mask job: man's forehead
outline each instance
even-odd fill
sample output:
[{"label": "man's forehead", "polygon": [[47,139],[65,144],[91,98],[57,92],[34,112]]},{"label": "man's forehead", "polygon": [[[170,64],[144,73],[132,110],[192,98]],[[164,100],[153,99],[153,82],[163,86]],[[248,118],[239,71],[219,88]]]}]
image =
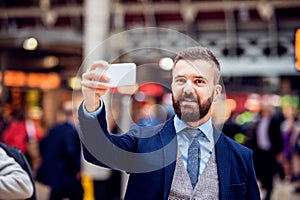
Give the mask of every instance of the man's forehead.
[{"label": "man's forehead", "polygon": [[203,60],[196,60],[192,61],[186,60],[179,60],[176,64],[173,69],[173,73],[176,72],[176,73],[180,71],[187,72],[192,72],[196,73],[199,72],[199,73],[203,70],[207,70],[212,69],[212,65],[207,61]]}]

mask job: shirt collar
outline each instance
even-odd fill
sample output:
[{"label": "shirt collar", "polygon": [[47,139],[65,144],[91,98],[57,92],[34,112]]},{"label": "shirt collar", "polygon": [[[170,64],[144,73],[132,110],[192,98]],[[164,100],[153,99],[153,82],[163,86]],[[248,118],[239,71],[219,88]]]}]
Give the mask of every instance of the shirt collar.
[{"label": "shirt collar", "polygon": [[[206,138],[210,141],[213,141],[212,120],[210,117],[209,120],[197,127],[195,127],[199,129],[205,134]],[[177,115],[175,115],[174,120],[174,125],[176,133],[179,133],[184,129],[188,127],[191,128],[190,126],[180,119],[179,119]]]}]

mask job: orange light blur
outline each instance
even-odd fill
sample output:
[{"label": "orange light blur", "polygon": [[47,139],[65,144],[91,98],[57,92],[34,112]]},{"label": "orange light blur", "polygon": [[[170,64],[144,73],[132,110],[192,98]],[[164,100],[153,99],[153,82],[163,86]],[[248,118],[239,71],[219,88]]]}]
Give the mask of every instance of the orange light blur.
[{"label": "orange light blur", "polygon": [[[21,87],[25,85],[26,81],[26,74],[24,72],[18,71],[6,71],[5,74],[4,81],[6,86],[8,86]],[[0,73],[0,81],[2,81],[2,73]]]},{"label": "orange light blur", "polygon": [[[46,73],[29,73],[27,74],[21,71],[15,71],[7,70],[5,73],[4,82],[6,86],[15,87],[22,87],[26,86],[31,88],[50,89],[54,89],[59,87],[61,82],[61,80],[58,74],[54,73],[44,74]],[[0,81],[2,81],[2,73],[0,73]]]},{"label": "orange light blur", "polygon": [[60,79],[58,75],[54,73],[47,74],[39,73],[29,73],[27,77],[27,85],[28,87],[46,89],[53,89],[59,87],[60,83]]},{"label": "orange light blur", "polygon": [[295,62],[296,68],[299,72],[300,70],[300,29],[299,27],[296,31],[295,36],[295,57],[296,61]]},{"label": "orange light blur", "polygon": [[58,88],[60,86],[61,80],[60,82],[60,77],[55,73],[51,73],[49,74],[44,74],[45,78],[45,79],[40,86],[41,89],[51,89]]}]

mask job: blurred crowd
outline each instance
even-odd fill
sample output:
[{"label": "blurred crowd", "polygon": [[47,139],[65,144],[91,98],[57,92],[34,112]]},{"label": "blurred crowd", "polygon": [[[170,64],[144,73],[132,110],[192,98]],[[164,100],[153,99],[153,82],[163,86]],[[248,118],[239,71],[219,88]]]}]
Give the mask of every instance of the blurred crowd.
[{"label": "blurred crowd", "polygon": [[[10,146],[18,147],[26,157],[32,170],[35,181],[35,185],[37,193],[36,195],[38,200],[51,200],[68,199],[72,200],[93,199],[107,199],[109,200],[120,199],[121,173],[111,170],[106,176],[102,176],[99,180],[84,172],[84,164],[82,163],[81,146],[74,118],[77,112],[76,108],[74,108],[71,99],[62,103],[56,114],[56,122],[48,128],[45,128],[43,121],[43,114],[40,109],[39,112],[34,108],[12,110],[5,118],[1,118],[0,125],[1,132],[0,141]],[[100,174],[99,170],[95,172]],[[116,130],[112,130],[114,133]]]},{"label": "blurred crowd", "polygon": [[260,181],[261,186],[265,193],[265,199],[270,199],[272,194],[275,176],[279,177],[281,181],[287,182],[294,185],[294,193],[300,193],[300,153],[299,149],[300,139],[300,113],[298,107],[298,103],[292,102],[277,104],[256,94],[252,94],[245,102],[244,110],[241,112],[235,112],[235,107],[229,107],[229,112],[223,128],[223,132],[232,139],[248,147],[253,150],[253,155],[254,165],[258,181]]},{"label": "blurred crowd", "polygon": [[[61,199],[65,198],[74,199],[120,199],[121,193],[121,172],[112,171],[104,178],[97,180],[92,178],[92,198],[87,197],[87,187],[83,172],[79,138],[75,128],[73,112],[72,102],[68,101],[63,103],[57,117],[57,123],[47,130],[42,127],[41,116],[36,116],[28,110],[16,110],[0,122],[1,132],[1,141],[9,145],[18,147],[26,156],[32,167],[37,184],[37,189],[46,193],[42,199]],[[294,193],[300,193],[300,118],[299,103],[274,104],[257,94],[252,94],[247,97],[242,110],[237,110],[237,105],[241,103],[231,98],[226,98],[226,113],[222,128],[223,132],[232,139],[252,149],[256,174],[261,187],[265,194],[265,199],[270,199],[273,191],[273,181],[275,176],[279,177],[281,181],[291,183],[294,187]],[[136,123],[142,125],[154,125],[163,122],[173,114],[170,93],[161,97],[147,97],[141,100],[133,96],[132,117],[131,123]],[[112,133],[119,135],[122,131],[118,125],[118,119],[121,114],[114,110],[110,128]]]}]

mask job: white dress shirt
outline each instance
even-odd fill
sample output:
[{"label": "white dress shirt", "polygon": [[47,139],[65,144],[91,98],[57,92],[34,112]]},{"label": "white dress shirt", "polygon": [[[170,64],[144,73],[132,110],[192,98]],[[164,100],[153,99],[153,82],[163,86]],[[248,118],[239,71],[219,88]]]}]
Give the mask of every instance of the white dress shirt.
[{"label": "white dress shirt", "polygon": [[[201,130],[204,133],[205,137],[198,137],[198,141],[200,144],[200,150],[201,152],[200,159],[199,177],[200,177],[204,170],[207,163],[211,156],[214,146],[213,130],[212,126],[212,122],[211,117],[208,121],[198,127],[197,128]],[[179,119],[177,115],[174,117],[174,121],[175,131],[176,131],[179,150],[181,154],[185,168],[187,169],[188,148],[191,143],[193,138],[192,138],[182,130],[188,127],[192,128],[183,121]]]}]

